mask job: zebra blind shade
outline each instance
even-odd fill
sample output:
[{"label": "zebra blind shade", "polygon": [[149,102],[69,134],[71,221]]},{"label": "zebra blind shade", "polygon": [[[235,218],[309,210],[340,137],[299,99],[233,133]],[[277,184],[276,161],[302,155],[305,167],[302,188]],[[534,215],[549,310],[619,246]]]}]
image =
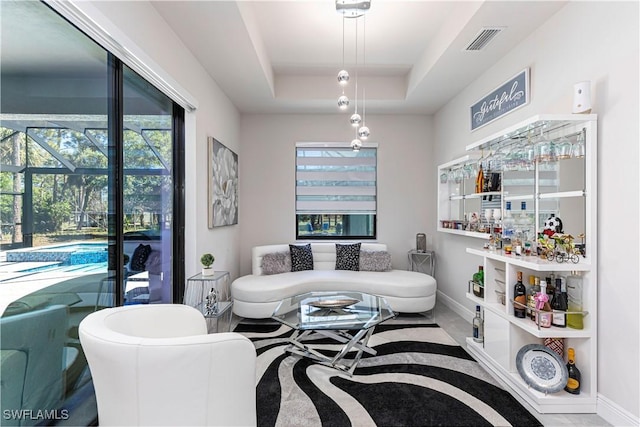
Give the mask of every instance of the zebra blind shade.
[{"label": "zebra blind shade", "polygon": [[341,214],[376,214],[377,148],[362,147],[359,152],[355,152],[349,147],[306,146],[296,147],[296,214],[320,214],[324,213]]}]

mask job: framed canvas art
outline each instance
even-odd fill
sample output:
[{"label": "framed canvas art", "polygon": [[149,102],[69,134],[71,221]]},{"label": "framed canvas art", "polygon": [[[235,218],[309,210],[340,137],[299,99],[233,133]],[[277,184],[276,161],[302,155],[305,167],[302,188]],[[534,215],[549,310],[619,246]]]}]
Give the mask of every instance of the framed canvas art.
[{"label": "framed canvas art", "polygon": [[209,172],[208,201],[209,210],[208,217],[208,224],[209,228],[224,226],[233,225],[238,223],[238,155],[213,137],[208,137],[208,168]]}]

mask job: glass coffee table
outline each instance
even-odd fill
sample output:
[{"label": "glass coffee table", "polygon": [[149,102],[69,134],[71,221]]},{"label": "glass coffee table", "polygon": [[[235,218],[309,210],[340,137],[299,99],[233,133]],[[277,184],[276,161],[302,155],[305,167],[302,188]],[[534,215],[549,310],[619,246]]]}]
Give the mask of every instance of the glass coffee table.
[{"label": "glass coffee table", "polygon": [[[367,345],[376,325],[396,316],[384,298],[360,292],[309,292],[282,300],[274,312],[272,318],[294,329],[294,333],[289,339],[290,345],[284,350],[311,359],[317,362],[346,372],[351,376],[364,352],[375,355],[376,351]],[[327,356],[301,341],[316,338],[317,335],[327,337],[344,344],[335,356]],[[353,359],[344,359],[352,349],[358,351]]]}]

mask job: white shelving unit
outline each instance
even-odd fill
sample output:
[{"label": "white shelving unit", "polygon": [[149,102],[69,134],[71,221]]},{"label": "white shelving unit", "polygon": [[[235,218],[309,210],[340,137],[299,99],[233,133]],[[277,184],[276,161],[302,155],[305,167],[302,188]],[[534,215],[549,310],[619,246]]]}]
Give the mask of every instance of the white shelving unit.
[{"label": "white shelving unit", "polygon": [[[483,249],[478,245],[467,248],[466,252],[482,258],[485,272],[484,298],[479,298],[469,291],[466,298],[483,307],[485,327],[483,344],[467,338],[467,348],[470,353],[514,391],[541,413],[595,413],[597,396],[597,264],[596,184],[597,115],[538,115],[468,146],[468,151],[491,150],[506,144],[511,144],[542,129],[551,139],[582,134],[585,142],[586,156],[578,162],[559,160],[552,165],[536,163],[535,168],[523,176],[514,173],[512,178],[503,173],[501,200],[504,218],[505,201],[527,201],[527,213],[534,213],[536,234],[542,230],[542,218],[553,211],[565,221],[565,232],[575,236],[585,233],[585,255],[581,256],[578,263],[549,261],[536,256],[521,256]],[[583,281],[584,330],[557,327],[541,328],[533,320],[516,318],[513,313],[514,287],[518,271],[523,273],[525,286],[531,274],[545,279],[553,273],[556,277],[569,275],[571,271],[580,271]],[[573,395],[562,391],[550,394],[541,393],[528,386],[518,373],[515,356],[523,346],[530,344],[543,344],[545,338],[563,338],[565,351],[570,347],[575,349],[577,365],[582,373],[581,394]],[[439,220],[460,209],[448,186],[441,184],[439,188]],[[505,304],[502,304],[496,290],[505,292]],[[451,232],[463,231],[442,229],[440,220],[438,231]],[[448,171],[452,166],[451,162],[440,167]],[[453,165],[467,161],[463,158],[455,160]],[[472,195],[462,194],[463,200]]]},{"label": "white shelving unit", "polygon": [[462,224],[464,219],[464,215],[470,212],[480,212],[480,199],[484,196],[500,196],[501,192],[481,193],[475,193],[475,176],[471,176],[458,182],[453,181],[447,177],[446,183],[440,178],[443,174],[446,176],[450,170],[454,170],[459,169],[466,165],[477,163],[481,153],[471,153],[446,163],[438,166],[438,176],[440,181],[438,195],[438,222],[437,231],[453,234],[484,239],[489,239],[489,232],[472,231],[462,228]]}]

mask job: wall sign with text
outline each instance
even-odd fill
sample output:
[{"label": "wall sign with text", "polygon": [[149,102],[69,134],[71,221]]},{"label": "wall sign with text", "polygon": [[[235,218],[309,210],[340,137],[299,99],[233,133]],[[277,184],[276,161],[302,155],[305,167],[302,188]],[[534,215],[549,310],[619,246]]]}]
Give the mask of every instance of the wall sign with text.
[{"label": "wall sign with text", "polygon": [[479,128],[500,117],[529,103],[529,69],[527,68],[514,77],[497,88],[474,104],[470,107],[471,119],[471,131]]}]

